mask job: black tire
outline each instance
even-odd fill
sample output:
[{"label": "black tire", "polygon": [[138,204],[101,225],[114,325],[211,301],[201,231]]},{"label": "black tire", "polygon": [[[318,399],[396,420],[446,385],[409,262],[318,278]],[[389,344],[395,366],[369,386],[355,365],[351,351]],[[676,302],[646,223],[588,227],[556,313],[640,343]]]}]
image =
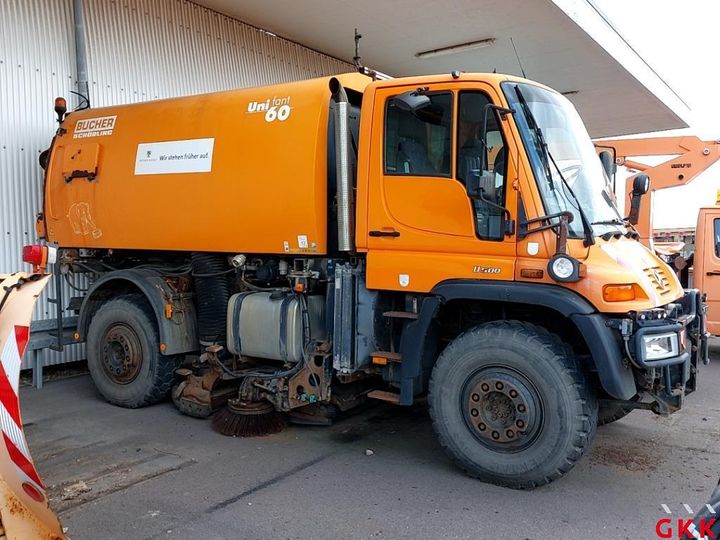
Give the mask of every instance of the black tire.
[{"label": "black tire", "polygon": [[571,348],[556,336],[539,327],[519,321],[502,321],[480,325],[460,335],[442,352],[433,371],[429,388],[430,415],[440,443],[453,461],[469,475],[491,483],[517,489],[533,488],[556,480],[568,472],[588,449],[596,430],[598,405],[594,392],[577,362]]},{"label": "black tire", "polygon": [[156,317],[141,295],[125,295],[108,301],[101,306],[92,318],[87,335],[87,354],[89,371],[97,388],[109,403],[128,408],[138,408],[161,401],[168,395],[175,381],[175,370],[179,363],[178,357],[161,355]]},{"label": "black tire", "polygon": [[609,402],[601,402],[599,406],[598,415],[598,426],[607,425],[623,418],[634,410],[631,408]]}]

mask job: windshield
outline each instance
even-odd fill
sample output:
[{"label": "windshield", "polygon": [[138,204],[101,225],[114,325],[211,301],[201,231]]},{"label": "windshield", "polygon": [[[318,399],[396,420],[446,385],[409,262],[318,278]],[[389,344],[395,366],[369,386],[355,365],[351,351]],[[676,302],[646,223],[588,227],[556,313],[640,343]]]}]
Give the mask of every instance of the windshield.
[{"label": "windshield", "polygon": [[503,83],[503,90],[511,108],[515,111],[514,117],[529,157],[547,215],[569,210],[575,217],[569,227],[569,233],[574,237],[581,237],[586,233],[581,214],[581,208],[596,235],[624,230],[622,218],[617,210],[611,185],[582,121],[572,104],[560,94],[533,85],[521,83]]}]

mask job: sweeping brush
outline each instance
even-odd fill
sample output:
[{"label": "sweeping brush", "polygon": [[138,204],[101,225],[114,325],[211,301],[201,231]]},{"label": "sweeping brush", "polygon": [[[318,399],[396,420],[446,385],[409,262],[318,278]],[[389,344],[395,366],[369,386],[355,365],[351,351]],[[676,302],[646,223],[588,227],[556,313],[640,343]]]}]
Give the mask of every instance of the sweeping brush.
[{"label": "sweeping brush", "polygon": [[268,435],[282,431],[286,424],[285,414],[275,411],[273,404],[266,401],[256,402],[243,401],[238,399],[230,399],[224,408],[214,414],[212,418],[212,426],[214,430],[226,436],[243,437],[254,437]]}]

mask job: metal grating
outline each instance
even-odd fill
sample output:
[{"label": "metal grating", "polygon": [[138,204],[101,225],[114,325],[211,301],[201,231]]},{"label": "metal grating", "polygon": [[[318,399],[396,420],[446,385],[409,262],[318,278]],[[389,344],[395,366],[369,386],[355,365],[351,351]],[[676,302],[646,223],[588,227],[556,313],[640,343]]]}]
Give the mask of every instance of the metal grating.
[{"label": "metal grating", "polygon": [[[85,0],[90,91],[93,106],[102,106],[303,79],[353,70],[351,65],[185,0]],[[76,89],[74,51],[72,0],[3,0],[0,6],[0,179],[0,272],[11,272],[22,268],[21,246],[36,240],[34,220],[41,207],[42,176],[36,158],[50,143],[55,127],[52,102],[56,96],[70,97],[70,91]],[[42,351],[45,366],[84,358],[83,347],[71,346],[64,354]],[[56,296],[52,282],[36,307],[35,320],[54,316],[54,307],[46,298]],[[66,301],[74,292],[66,285],[62,295]]]}]

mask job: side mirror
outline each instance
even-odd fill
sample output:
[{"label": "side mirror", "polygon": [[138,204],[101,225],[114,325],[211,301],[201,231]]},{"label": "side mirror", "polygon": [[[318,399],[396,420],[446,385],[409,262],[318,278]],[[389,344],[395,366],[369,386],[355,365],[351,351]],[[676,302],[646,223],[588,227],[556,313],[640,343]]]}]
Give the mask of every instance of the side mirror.
[{"label": "side mirror", "polygon": [[392,99],[400,110],[406,111],[414,113],[430,105],[431,101],[429,97],[416,90],[403,93],[393,97]]},{"label": "side mirror", "polygon": [[612,153],[606,150],[602,150],[598,155],[602,165],[608,178],[611,179],[613,178],[616,172],[617,167],[614,160]]},{"label": "side mirror", "polygon": [[649,190],[650,186],[650,179],[648,175],[643,173],[638,173],[635,177],[633,181],[633,186],[632,195],[642,195],[646,194]]},{"label": "side mirror", "polygon": [[649,176],[643,173],[638,173],[633,180],[633,187],[631,197],[631,206],[628,218],[628,220],[632,225],[636,225],[639,221],[639,214],[642,196],[648,192],[650,188],[650,180]]},{"label": "side mirror", "polygon": [[475,169],[469,170],[469,177],[466,182],[466,190],[470,198],[480,200],[485,200],[484,193],[487,193],[489,186],[494,186],[495,178],[495,174],[490,171]]},{"label": "side mirror", "polygon": [[500,211],[503,217],[503,234],[506,236],[511,236],[515,234],[515,222],[512,218],[508,209],[488,199],[485,195],[493,189],[495,181],[495,174],[490,171],[481,171],[478,169],[473,169],[469,171],[469,177],[466,181],[466,191],[471,199],[478,200]]}]

